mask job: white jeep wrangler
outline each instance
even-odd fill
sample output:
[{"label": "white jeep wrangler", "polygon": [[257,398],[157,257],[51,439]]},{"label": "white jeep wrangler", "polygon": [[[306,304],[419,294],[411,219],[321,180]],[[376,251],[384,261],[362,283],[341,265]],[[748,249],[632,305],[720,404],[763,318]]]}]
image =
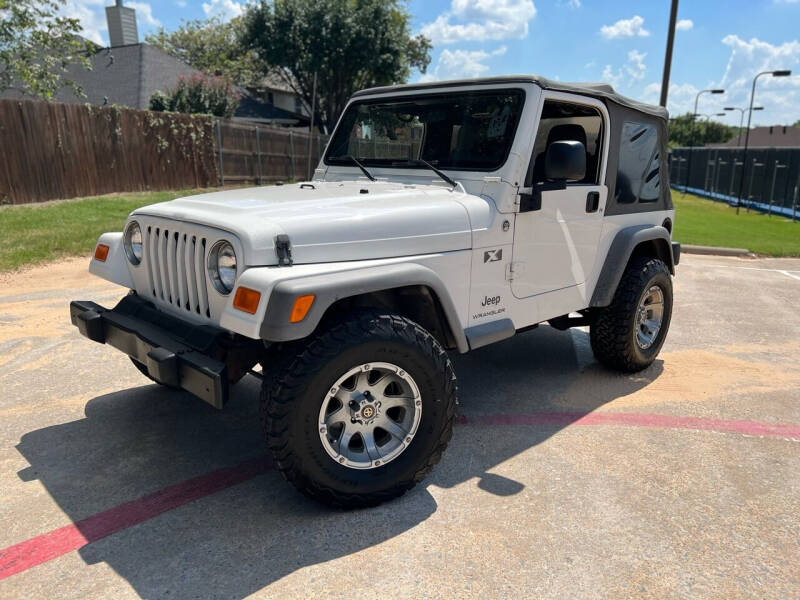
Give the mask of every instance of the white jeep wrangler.
[{"label": "white jeep wrangler", "polygon": [[373,505],[404,493],[433,469],[451,437],[457,402],[457,384],[447,350],[464,353],[547,322],[556,329],[589,325],[592,351],[602,364],[629,373],[651,365],[667,335],[673,303],[671,277],[679,257],[679,245],[670,241],[674,215],[667,175],[667,114],[662,108],[636,103],[599,84],[565,84],[530,75],[370,89],[356,93],[347,106],[311,182],[203,194],[134,210],[123,231],[101,235],[89,271],[132,290],[113,310],[86,300],[71,302],[71,320],[84,336],[126,352],[139,370],[158,383],[186,390],[220,409],[227,402],[230,385],[261,364],[263,431],[279,471],[304,493],[326,503],[346,507]]}]

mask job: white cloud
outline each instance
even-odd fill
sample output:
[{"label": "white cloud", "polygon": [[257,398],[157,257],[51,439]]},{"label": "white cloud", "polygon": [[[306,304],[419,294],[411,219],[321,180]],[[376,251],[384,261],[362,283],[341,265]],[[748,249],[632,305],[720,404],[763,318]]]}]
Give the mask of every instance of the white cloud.
[{"label": "white cloud", "polygon": [[137,2],[125,1],[124,5],[135,9],[136,11],[137,24],[141,25],[142,24],[153,27],[161,27],[161,22],[152,15],[152,8],[149,3],[143,2]]},{"label": "white cloud", "polygon": [[470,51],[457,49],[452,51],[448,49],[443,50],[433,71],[423,76],[419,81],[430,81],[465,78],[474,78],[480,76],[491,68],[485,62],[494,57],[504,55],[507,50],[507,46],[502,46],[493,51],[487,52],[482,50]]},{"label": "white cloud", "polygon": [[533,0],[451,0],[450,11],[440,15],[434,21],[423,26],[421,32],[435,44],[444,44],[471,41],[522,39],[528,35],[530,21],[537,13]]},{"label": "white cloud", "polygon": [[245,8],[245,3],[232,0],[210,0],[210,2],[203,2],[202,7],[206,17],[217,16],[225,20],[242,15]]},{"label": "white cloud", "polygon": [[642,80],[645,76],[647,69],[644,60],[647,54],[634,50],[630,50],[627,55],[627,62],[620,68],[615,71],[610,64],[605,65],[601,77],[604,82],[610,83],[613,87],[618,88],[626,84],[629,85]]},{"label": "white cloud", "polygon": [[[682,84],[670,83],[668,97],[668,108],[670,115],[674,116],[693,111],[695,97],[699,90],[694,85],[687,83]],[[644,89],[642,96],[643,101],[653,104],[658,104],[660,99],[661,83],[649,83]]]},{"label": "white cloud", "polygon": [[612,25],[606,25],[602,26],[600,31],[603,37],[607,39],[614,39],[632,37],[647,37],[651,33],[643,27],[644,23],[644,19],[638,15],[631,17],[633,18],[620,20]]},{"label": "white cloud", "polygon": [[67,17],[78,19],[83,29],[82,36],[100,45],[107,45],[107,25],[104,10],[105,4],[105,0],[67,0],[64,6],[61,8],[60,13]]},{"label": "white cloud", "polygon": [[679,19],[676,24],[676,30],[680,31],[684,31],[691,30],[694,24],[691,19]]},{"label": "white cloud", "polygon": [[582,3],[581,0],[558,0],[558,6],[566,6],[572,9],[577,9],[582,7]]},{"label": "white cloud", "polygon": [[731,48],[731,54],[722,77],[716,85],[725,89],[730,103],[737,106],[746,106],[749,102],[751,88],[754,75],[760,72],[779,69],[792,69],[795,76],[775,78],[765,75],[759,78],[756,95],[756,103],[765,106],[765,111],[753,114],[761,123],[792,123],[800,118],[800,50],[800,42],[795,40],[776,45],[754,38],[747,41],[735,35],[727,35],[721,42]]},{"label": "white cloud", "polygon": [[185,8],[187,5],[187,4],[186,0],[175,0],[175,4],[179,7],[181,8]]},{"label": "white cloud", "polygon": [[615,88],[619,88],[622,82],[623,75],[620,69],[615,73],[612,67],[613,66],[606,64],[601,75],[602,81],[611,85]]}]

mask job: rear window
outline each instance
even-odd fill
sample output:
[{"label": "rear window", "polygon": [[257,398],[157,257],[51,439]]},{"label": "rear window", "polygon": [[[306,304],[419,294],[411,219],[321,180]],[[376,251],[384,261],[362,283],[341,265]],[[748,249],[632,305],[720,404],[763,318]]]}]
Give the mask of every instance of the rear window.
[{"label": "rear window", "polygon": [[492,171],[502,166],[508,157],[524,103],[524,92],[520,90],[493,90],[477,92],[459,92],[356,102],[349,106],[334,134],[325,158],[326,164],[353,165],[347,156],[353,156],[367,166],[381,166],[418,168],[412,161],[422,159],[442,169]]},{"label": "rear window", "polygon": [[653,202],[659,200],[660,190],[660,157],[658,133],[654,125],[645,123],[626,121],[623,125],[619,149],[619,161],[615,191],[615,199],[618,203]]}]

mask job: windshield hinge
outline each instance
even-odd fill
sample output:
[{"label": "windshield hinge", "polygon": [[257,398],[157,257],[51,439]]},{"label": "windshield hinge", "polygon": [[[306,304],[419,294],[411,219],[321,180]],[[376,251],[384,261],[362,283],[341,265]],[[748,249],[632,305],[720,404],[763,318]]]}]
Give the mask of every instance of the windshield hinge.
[{"label": "windshield hinge", "polygon": [[275,248],[279,266],[292,266],[293,263],[291,251],[291,244],[289,236],[285,234],[279,234],[275,239]]}]

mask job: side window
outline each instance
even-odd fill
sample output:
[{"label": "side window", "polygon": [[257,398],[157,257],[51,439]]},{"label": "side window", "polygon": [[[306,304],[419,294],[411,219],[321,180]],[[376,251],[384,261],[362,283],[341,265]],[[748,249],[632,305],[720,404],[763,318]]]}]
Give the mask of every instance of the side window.
[{"label": "side window", "polygon": [[654,202],[659,199],[660,189],[660,157],[657,128],[650,124],[626,121],[623,125],[619,148],[619,161],[617,177],[615,188],[615,201],[619,203]]},{"label": "side window", "polygon": [[583,143],[586,149],[586,175],[584,179],[574,183],[587,184],[599,184],[599,173],[601,164],[603,128],[603,120],[599,111],[593,107],[561,101],[546,100],[543,109],[534,145],[531,184],[545,182],[544,164],[547,147],[554,141],[578,141]]}]

